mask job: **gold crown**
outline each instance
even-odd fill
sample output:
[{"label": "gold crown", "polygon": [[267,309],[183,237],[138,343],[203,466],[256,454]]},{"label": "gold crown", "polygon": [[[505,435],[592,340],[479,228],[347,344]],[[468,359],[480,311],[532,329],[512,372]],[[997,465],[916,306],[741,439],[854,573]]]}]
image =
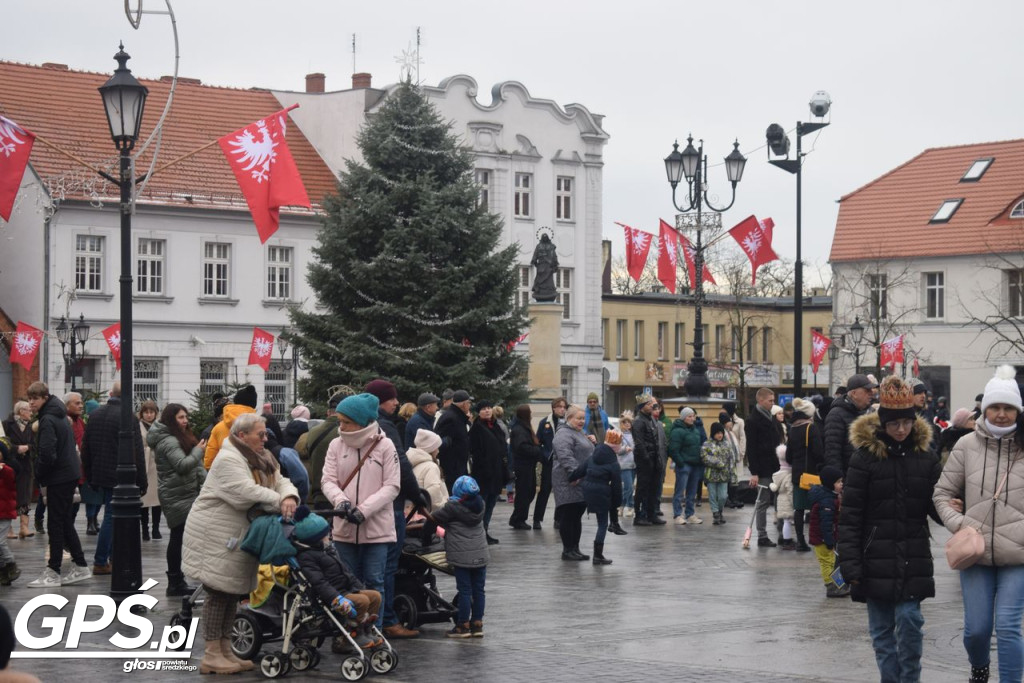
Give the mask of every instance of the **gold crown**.
[{"label": "gold crown", "polygon": [[913,391],[912,387],[905,383],[898,377],[893,376],[885,378],[880,385],[879,392],[880,407],[891,410],[899,410],[912,409],[914,406]]},{"label": "gold crown", "polygon": [[638,404],[644,404],[652,402],[654,399],[651,393],[642,393],[635,396],[636,402]]}]

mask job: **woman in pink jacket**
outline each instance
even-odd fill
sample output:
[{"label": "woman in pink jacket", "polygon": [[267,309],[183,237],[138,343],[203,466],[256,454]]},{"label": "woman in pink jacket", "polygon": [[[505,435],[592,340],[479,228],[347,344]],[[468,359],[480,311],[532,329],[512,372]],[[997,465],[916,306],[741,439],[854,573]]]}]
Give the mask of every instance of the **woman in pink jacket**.
[{"label": "woman in pink jacket", "polygon": [[[330,443],[324,463],[322,482],[322,492],[337,509],[347,511],[347,517],[334,517],[332,538],[340,558],[368,588],[383,592],[388,544],[396,542],[393,503],[400,489],[400,471],[396,448],[376,423],[379,401],[373,394],[364,393],[346,398],[338,404],[339,436]],[[375,615],[379,628],[382,620],[380,615]]]}]

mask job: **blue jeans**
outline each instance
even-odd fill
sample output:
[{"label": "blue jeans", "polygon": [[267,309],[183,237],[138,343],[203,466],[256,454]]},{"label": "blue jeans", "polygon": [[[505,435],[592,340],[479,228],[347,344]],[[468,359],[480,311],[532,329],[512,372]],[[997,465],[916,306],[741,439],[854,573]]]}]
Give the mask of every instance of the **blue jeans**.
[{"label": "blue jeans", "polygon": [[998,567],[975,565],[962,571],[960,576],[965,615],[964,620],[964,645],[972,666],[983,667],[990,663],[990,644],[993,627],[996,633],[999,671],[999,680],[1019,682],[1024,678],[1024,640],[1021,633],[1021,625],[1024,614],[1024,566],[1019,565]]},{"label": "blue jeans", "polygon": [[869,630],[882,683],[920,683],[921,661],[923,646],[923,627],[924,621],[918,600],[895,602],[867,599]]},{"label": "blue jeans", "polygon": [[388,545],[387,559],[385,568],[384,585],[385,589],[382,598],[383,626],[391,626],[398,623],[398,618],[394,611],[395,583],[394,578],[397,571],[400,557],[406,534],[406,523],[404,513],[404,502],[402,507],[395,507],[394,514],[395,518],[396,542]]},{"label": "blue jeans", "polygon": [[103,495],[103,505],[104,514],[97,538],[96,548],[94,556],[94,563],[98,566],[103,566],[107,564],[111,555],[113,536],[113,531],[112,498],[113,488],[104,487],[100,489]]},{"label": "blue jeans", "polygon": [[710,507],[713,513],[719,513],[723,512],[724,504],[728,496],[728,482],[706,482],[708,493]]},{"label": "blue jeans", "polygon": [[[383,595],[385,591],[384,583],[386,570],[388,543],[379,543],[357,544],[335,541],[334,545],[339,556],[352,573],[369,589],[376,590]],[[383,614],[378,614],[377,619],[378,628],[383,626]]]},{"label": "blue jeans", "polygon": [[478,621],[483,619],[485,606],[485,593],[486,567],[470,568],[454,567],[458,595],[457,614],[457,624],[463,624],[471,620]]},{"label": "blue jeans", "polygon": [[674,492],[672,501],[674,518],[684,513],[683,498],[685,492],[685,517],[689,517],[694,515],[697,488],[700,483],[703,472],[703,465],[677,465],[675,471],[675,481]]},{"label": "blue jeans", "polygon": [[634,508],[634,493],[635,469],[621,469],[622,495],[622,507]]}]

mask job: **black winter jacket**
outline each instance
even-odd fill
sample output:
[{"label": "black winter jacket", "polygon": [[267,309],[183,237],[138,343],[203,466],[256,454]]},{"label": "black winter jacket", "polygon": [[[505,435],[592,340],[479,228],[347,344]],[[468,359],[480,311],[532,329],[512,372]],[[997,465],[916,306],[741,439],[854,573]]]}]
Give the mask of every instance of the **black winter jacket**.
[{"label": "black winter jacket", "polygon": [[824,463],[824,448],[821,427],[813,420],[801,421],[807,418],[803,418],[789,428],[786,456],[786,460],[792,466],[792,480],[795,486],[799,485],[800,477],[805,471],[811,474],[818,474]]},{"label": "black winter jacket", "polygon": [[850,439],[856,447],[845,476],[840,515],[838,547],[841,572],[844,579],[852,584],[851,598],[861,602],[871,599],[893,602],[924,599],[935,595],[928,515],[933,514],[932,493],[941,472],[939,461],[930,450],[931,428],[923,419],[917,417],[911,435],[900,444],[883,435],[877,414],[869,414],[857,419],[851,427]]},{"label": "black winter jacket", "polygon": [[415,437],[418,430],[423,429],[434,432],[434,418],[428,415],[420,408],[409,420],[405,427],[405,443],[407,448],[414,447]]},{"label": "black winter jacket", "polygon": [[[73,433],[67,418],[65,405],[56,397],[51,395],[39,410],[36,438],[36,463],[35,467],[36,479],[40,486],[46,486],[65,483],[78,480],[81,475],[81,468]],[[139,434],[138,426],[133,432]]]},{"label": "black winter jacket", "polygon": [[606,443],[595,447],[593,454],[570,476],[570,481],[582,479],[583,495],[589,511],[595,513],[608,512],[612,507],[617,507],[622,498],[621,472],[615,452]]},{"label": "black winter jacket", "polygon": [[477,419],[469,431],[469,438],[472,463],[471,470],[472,476],[477,480],[482,495],[498,495],[510,478],[507,464],[508,446],[504,432],[496,420],[489,425],[483,419]]},{"label": "black winter jacket", "polygon": [[[111,397],[106,404],[93,411],[86,425],[82,446],[82,463],[84,475],[89,484],[98,488],[114,488],[117,484],[116,472],[118,456],[121,402],[120,397]],[[136,485],[145,493],[148,484],[146,470],[145,454],[138,420],[133,416],[131,421],[136,472]]]},{"label": "black winter jacket", "polygon": [[542,419],[538,427],[537,434],[541,444],[545,458],[550,461],[553,454],[553,446],[554,434],[565,420],[552,414]]},{"label": "black winter jacket", "polygon": [[468,465],[470,453],[468,430],[468,417],[457,404],[452,404],[445,408],[437,422],[435,431],[442,439],[442,444],[439,450],[439,462],[447,482],[452,483],[459,477],[468,474]]},{"label": "black winter jacket", "polygon": [[515,420],[510,429],[510,448],[514,461],[513,466],[515,470],[524,469],[528,470],[533,468],[544,459],[544,452],[542,446],[534,443],[533,434],[527,425]]},{"label": "black winter jacket", "polygon": [[634,459],[638,469],[656,469],[660,467],[660,457],[658,437],[656,430],[662,428],[651,416],[642,412],[638,407],[632,429],[634,444]]},{"label": "black winter jacket", "polygon": [[309,546],[296,541],[297,557],[301,570],[320,599],[329,606],[338,595],[344,596],[364,589],[364,585],[348,569],[338,555],[333,544]]},{"label": "black winter jacket", "polygon": [[825,464],[835,466],[845,473],[854,450],[849,438],[851,424],[864,413],[855,406],[848,396],[844,395],[833,402],[825,419],[824,440],[824,452]]},{"label": "black winter jacket", "polygon": [[378,424],[386,436],[391,440],[395,447],[399,462],[400,470],[400,491],[394,502],[394,508],[400,515],[404,514],[404,500],[417,500],[419,496],[419,486],[411,464],[406,455],[406,448],[401,437],[400,432],[390,416],[378,409]]},{"label": "black winter jacket", "polygon": [[309,425],[307,420],[291,419],[284,428],[282,446],[294,449],[297,442],[300,437],[309,430]]},{"label": "black winter jacket", "polygon": [[768,485],[773,474],[780,469],[776,449],[782,442],[783,435],[782,426],[778,421],[763,414],[761,410],[755,408],[745,420],[744,430],[746,438],[746,455],[750,472],[759,477],[760,485]]}]

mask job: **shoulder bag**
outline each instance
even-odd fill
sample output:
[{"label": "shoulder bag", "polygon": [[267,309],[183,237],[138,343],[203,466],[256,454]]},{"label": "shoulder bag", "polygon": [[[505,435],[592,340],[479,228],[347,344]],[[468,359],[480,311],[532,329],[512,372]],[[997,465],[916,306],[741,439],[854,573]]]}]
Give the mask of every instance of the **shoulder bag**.
[{"label": "shoulder bag", "polygon": [[[966,518],[960,529],[945,543],[945,550],[948,564],[951,569],[958,570],[969,568],[984,556],[985,550],[985,541],[981,533],[975,528],[966,524]],[[994,517],[994,503],[999,496],[1008,478],[1009,466],[993,496],[993,519]]]}]

